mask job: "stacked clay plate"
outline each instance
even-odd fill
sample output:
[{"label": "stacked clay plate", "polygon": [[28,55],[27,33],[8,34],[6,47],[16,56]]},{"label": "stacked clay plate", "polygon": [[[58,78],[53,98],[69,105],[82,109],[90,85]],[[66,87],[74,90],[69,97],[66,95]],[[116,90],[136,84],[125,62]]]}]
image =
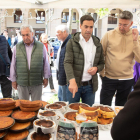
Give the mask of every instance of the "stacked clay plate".
[{"label": "stacked clay plate", "polygon": [[42,108],[43,110],[45,106],[49,104],[48,102],[39,100],[35,100],[37,101],[41,103],[42,103]]},{"label": "stacked clay plate", "polygon": [[7,130],[14,125],[15,121],[14,119],[10,117],[13,111],[14,108],[15,110],[15,101],[11,98],[2,98],[4,99],[0,99],[0,139],[4,137],[7,133]]},{"label": "stacked clay plate", "polygon": [[13,118],[18,122],[28,122],[33,120],[36,116],[36,112],[27,112],[21,111],[17,111],[12,114],[12,118]]},{"label": "stacked clay plate", "polygon": [[13,118],[9,117],[0,117],[0,130],[5,130],[9,128],[13,125],[14,125],[15,121]]},{"label": "stacked clay plate", "polygon": [[36,116],[36,112],[28,112],[18,111],[14,111],[11,116],[12,117],[11,120],[12,118],[15,122],[13,126],[12,124],[11,128],[10,126],[9,129],[8,133],[4,136],[3,140],[22,140],[26,139],[29,133],[28,129],[29,129],[31,124],[31,120],[35,118]]},{"label": "stacked clay plate", "polygon": [[4,130],[0,131],[0,139],[1,139],[7,134],[7,130]]},{"label": "stacked clay plate", "polygon": [[14,133],[10,131],[7,133],[3,139],[4,140],[26,140],[27,136],[28,136],[29,132],[28,130],[24,130],[26,131],[18,132]]},{"label": "stacked clay plate", "polygon": [[28,112],[32,112],[37,111],[42,107],[42,103],[40,101],[36,101],[22,100],[24,101],[20,101],[20,109],[23,111]]},{"label": "stacked clay plate", "polygon": [[15,104],[16,102],[11,98],[2,98],[4,99],[0,99],[0,111],[5,111],[12,110],[16,107]]},{"label": "stacked clay plate", "polygon": [[[37,113],[34,111],[38,111],[42,106],[42,102],[44,103],[44,106],[49,103],[42,101],[39,101],[41,100],[30,102],[32,101],[24,100],[14,100],[11,98],[2,98],[4,99],[0,99],[0,140],[1,138],[4,140],[22,140],[26,139],[29,133],[28,129],[30,129],[32,121],[37,118],[36,117]],[[18,108],[22,109],[20,111]],[[18,110],[14,110],[17,109],[18,109]]]},{"label": "stacked clay plate", "polygon": [[0,138],[2,138],[7,134],[7,130],[14,125],[15,121],[13,118],[9,117],[0,117]]}]

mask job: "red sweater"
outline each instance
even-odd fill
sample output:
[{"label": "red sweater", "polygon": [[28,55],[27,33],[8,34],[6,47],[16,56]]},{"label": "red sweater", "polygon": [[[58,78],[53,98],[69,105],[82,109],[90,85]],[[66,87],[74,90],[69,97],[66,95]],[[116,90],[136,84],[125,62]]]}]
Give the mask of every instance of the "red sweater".
[{"label": "red sweater", "polygon": [[48,44],[47,43],[43,43],[45,46],[47,50],[48,53]]}]

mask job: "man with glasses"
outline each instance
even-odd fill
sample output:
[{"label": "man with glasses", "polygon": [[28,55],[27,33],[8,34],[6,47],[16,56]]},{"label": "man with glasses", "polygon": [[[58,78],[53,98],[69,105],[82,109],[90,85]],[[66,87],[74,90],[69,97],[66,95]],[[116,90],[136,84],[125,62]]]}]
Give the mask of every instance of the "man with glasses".
[{"label": "man with glasses", "polygon": [[105,62],[105,66],[103,70],[100,74],[102,78],[102,87],[100,97],[100,103],[103,104],[107,105],[111,105],[112,99],[115,93],[116,93],[115,105],[118,106],[124,106],[124,105],[127,100],[128,95],[134,82],[133,75],[133,71],[134,59],[138,62],[140,62],[140,39],[138,35],[139,33],[137,29],[131,29],[130,27],[132,26],[133,22],[133,16],[131,12],[127,11],[123,11],[119,16],[118,27],[113,30],[107,32],[104,36],[101,41],[101,43],[103,47]]}]

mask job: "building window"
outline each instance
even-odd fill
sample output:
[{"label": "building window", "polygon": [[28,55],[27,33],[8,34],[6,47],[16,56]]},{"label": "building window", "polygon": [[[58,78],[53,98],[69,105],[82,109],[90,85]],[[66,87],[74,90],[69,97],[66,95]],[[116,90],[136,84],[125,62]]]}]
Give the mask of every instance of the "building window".
[{"label": "building window", "polygon": [[[69,12],[62,12],[61,18],[62,18],[61,22],[63,23],[67,23],[69,19]],[[73,12],[72,22],[75,23],[76,21],[76,12]]]},{"label": "building window", "polygon": [[69,12],[62,12],[62,23],[67,23],[69,18]]},{"label": "building window", "polygon": [[72,22],[75,23],[76,23],[76,12],[73,12],[73,17]]},{"label": "building window", "polygon": [[22,11],[19,10],[15,12],[14,19],[14,23],[22,23]]},{"label": "building window", "polygon": [[88,15],[92,16],[94,20],[94,24],[96,22],[97,18],[97,13],[88,13]]},{"label": "building window", "polygon": [[[39,24],[44,24],[45,20],[45,11],[38,11],[36,14],[36,23]],[[38,13],[38,14],[37,15],[37,13]]]},{"label": "building window", "polygon": [[113,30],[115,28],[107,28],[107,31]]},{"label": "building window", "polygon": [[108,17],[108,24],[117,24],[117,18],[112,17]]}]

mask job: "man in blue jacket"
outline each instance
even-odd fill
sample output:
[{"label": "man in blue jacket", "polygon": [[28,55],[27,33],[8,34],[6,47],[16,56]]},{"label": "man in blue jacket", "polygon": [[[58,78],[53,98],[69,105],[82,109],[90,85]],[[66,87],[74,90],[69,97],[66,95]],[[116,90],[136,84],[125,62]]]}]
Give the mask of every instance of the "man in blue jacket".
[{"label": "man in blue jacket", "polygon": [[8,37],[8,31],[5,29],[3,33],[3,34],[6,38],[6,39],[8,42],[9,46],[11,46],[11,39],[12,38]]},{"label": "man in blue jacket", "polygon": [[66,83],[67,84],[66,76],[64,68],[64,64],[63,64],[65,56],[65,52],[67,43],[68,41],[71,37],[71,35],[69,33],[68,29],[66,25],[60,25],[56,27],[56,35],[58,39],[58,40],[62,41],[62,44],[59,49],[57,54],[56,65],[57,70],[58,74],[58,86],[59,84],[58,95],[59,101],[67,101],[66,93],[67,87]]},{"label": "man in blue jacket", "polygon": [[5,62],[10,64],[10,62],[12,58],[12,52],[8,43],[9,42],[7,42],[5,37],[0,35],[0,56],[1,54],[0,61],[0,82],[2,94],[3,94],[3,98],[11,98],[12,89],[12,85],[10,80],[8,80],[6,73],[6,67],[2,59],[2,57],[5,61]]}]

